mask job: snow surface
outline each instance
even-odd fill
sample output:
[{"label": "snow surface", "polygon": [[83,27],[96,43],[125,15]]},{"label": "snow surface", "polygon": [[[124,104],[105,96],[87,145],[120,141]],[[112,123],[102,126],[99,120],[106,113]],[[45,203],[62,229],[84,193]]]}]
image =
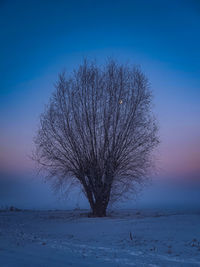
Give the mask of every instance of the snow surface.
[{"label": "snow surface", "polygon": [[0,267],[47,266],[77,266],[144,266],[154,267],[159,266],[200,266],[200,211],[162,211],[146,210],[119,210],[111,213],[105,218],[87,218],[87,210],[65,211],[0,211]]}]

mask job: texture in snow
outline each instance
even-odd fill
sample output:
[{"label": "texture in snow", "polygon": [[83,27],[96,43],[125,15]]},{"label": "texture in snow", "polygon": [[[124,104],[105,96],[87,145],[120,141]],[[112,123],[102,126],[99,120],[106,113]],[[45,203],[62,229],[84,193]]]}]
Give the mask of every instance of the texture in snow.
[{"label": "texture in snow", "polygon": [[177,211],[156,211],[143,209],[139,211],[133,210],[119,210],[114,212],[110,212],[108,217],[104,218],[87,218],[87,211],[20,211],[16,212],[4,211],[0,211],[0,266],[4,267],[33,266],[51,267],[52,266],[100,266],[149,266],[153,267],[160,266],[200,266],[200,212],[196,211],[185,212]]}]

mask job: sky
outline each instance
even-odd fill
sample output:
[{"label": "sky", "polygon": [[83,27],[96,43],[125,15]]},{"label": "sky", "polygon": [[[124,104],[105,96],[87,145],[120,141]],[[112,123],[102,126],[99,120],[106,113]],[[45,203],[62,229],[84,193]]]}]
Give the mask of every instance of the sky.
[{"label": "sky", "polygon": [[142,69],[150,81],[154,96],[154,112],[159,123],[159,132],[161,144],[156,152],[156,172],[159,177],[200,177],[200,48],[200,2],[196,0],[158,0],[129,0],[73,1],[52,0],[46,1],[0,0],[0,75],[1,79],[0,92],[0,173],[23,174],[34,173],[35,165],[30,158],[32,152],[34,148],[33,140],[39,124],[39,118],[53,91],[59,73],[65,69],[69,74],[84,58],[95,59],[100,65],[110,56],[122,62],[140,65]]}]

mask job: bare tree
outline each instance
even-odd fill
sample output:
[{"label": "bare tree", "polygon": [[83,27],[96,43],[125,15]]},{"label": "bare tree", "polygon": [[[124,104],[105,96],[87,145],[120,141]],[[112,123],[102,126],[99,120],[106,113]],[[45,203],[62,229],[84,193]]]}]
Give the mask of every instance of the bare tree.
[{"label": "bare tree", "polygon": [[148,81],[140,69],[132,66],[119,64],[110,59],[103,67],[99,67],[96,63],[89,63],[85,60],[70,76],[66,76],[64,73],[59,75],[59,79],[56,85],[56,89],[45,111],[41,117],[40,126],[35,141],[36,146],[35,157],[39,164],[48,170],[49,176],[54,178],[58,185],[66,181],[74,183],[78,182],[82,187],[91,207],[93,216],[106,216],[106,211],[109,201],[118,199],[133,188],[136,182],[142,182],[146,176],[148,170],[151,165],[151,153],[154,147],[158,144],[157,129],[155,121],[151,109],[151,103],[152,97]]}]

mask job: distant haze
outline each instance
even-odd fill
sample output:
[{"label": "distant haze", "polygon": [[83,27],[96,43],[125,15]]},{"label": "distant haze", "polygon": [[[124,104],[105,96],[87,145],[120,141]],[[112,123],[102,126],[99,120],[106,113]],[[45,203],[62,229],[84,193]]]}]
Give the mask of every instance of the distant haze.
[{"label": "distant haze", "polygon": [[[64,194],[64,187],[62,191],[56,193],[52,191],[49,183],[45,183],[43,178],[31,176],[23,176],[13,177],[2,173],[0,180],[0,208],[4,208],[12,206],[23,209],[62,209],[89,208],[88,202],[82,193],[80,188],[71,190],[69,195]],[[130,200],[127,200],[122,203],[116,203],[110,208],[132,208],[136,209],[145,208],[168,208],[193,209],[200,208],[200,186],[199,179],[194,178],[192,182],[188,182],[190,178],[184,179],[185,182],[175,177],[175,179],[169,179],[165,178],[161,179],[153,179],[152,184],[146,187],[139,193],[137,197],[134,196],[130,196]]]}]

